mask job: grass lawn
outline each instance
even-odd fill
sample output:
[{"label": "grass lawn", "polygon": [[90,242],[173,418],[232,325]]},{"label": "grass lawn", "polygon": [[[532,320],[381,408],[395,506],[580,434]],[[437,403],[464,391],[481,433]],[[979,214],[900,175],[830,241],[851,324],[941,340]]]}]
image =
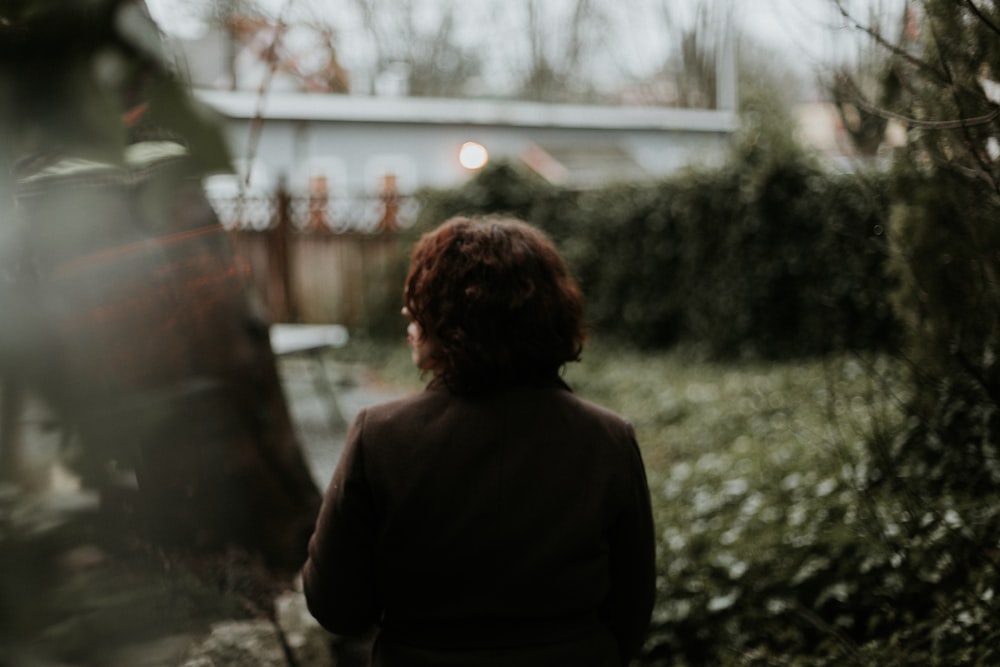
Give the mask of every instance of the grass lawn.
[{"label": "grass lawn", "polygon": [[[602,341],[592,341],[585,350],[581,362],[568,365],[564,377],[577,394],[617,411],[634,423],[652,485],[676,475],[675,467],[708,470],[717,467],[733,480],[746,473],[792,468],[809,477],[828,469],[837,470],[853,460],[852,450],[876,428],[895,422],[903,398],[897,394],[899,369],[886,359],[847,355],[821,360],[769,363],[758,362],[718,363],[694,361],[682,351],[648,352],[619,348]],[[405,343],[353,340],[336,358],[366,365],[384,382],[417,391],[425,384],[412,366]]]},{"label": "grass lawn", "polygon": [[586,351],[583,361],[568,368],[565,378],[578,394],[614,409],[634,423],[652,486],[696,472],[727,478],[731,487],[773,484],[775,474],[797,472],[806,479],[837,473],[856,460],[855,451],[873,430],[896,422],[902,398],[896,394],[898,371],[888,360],[846,355],[829,359],[775,363],[753,362],[714,363],[694,361],[682,351],[646,352],[613,349],[598,343]]}]

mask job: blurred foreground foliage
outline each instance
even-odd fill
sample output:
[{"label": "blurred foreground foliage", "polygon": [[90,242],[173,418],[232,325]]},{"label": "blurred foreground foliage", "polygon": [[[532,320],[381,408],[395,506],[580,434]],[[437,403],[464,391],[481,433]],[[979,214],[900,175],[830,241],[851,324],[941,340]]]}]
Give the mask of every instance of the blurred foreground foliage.
[{"label": "blurred foreground foliage", "polygon": [[[136,515],[142,537],[167,548],[207,553],[239,547],[260,557],[276,576],[291,578],[301,565],[320,500],[289,419],[264,318],[249,295],[225,234],[201,187],[201,176],[232,169],[223,129],[216,116],[194,98],[161,52],[161,36],[142,0],[6,0],[0,4],[0,268],[0,367],[4,414],[0,416],[0,491],[17,495],[26,490],[23,453],[37,445],[20,432],[29,398],[44,404],[62,438],[55,455],[78,477],[81,490],[101,496],[97,511]],[[13,636],[0,618],[0,647]],[[0,551],[12,548],[0,526]]]},{"label": "blurred foreground foliage", "polygon": [[0,187],[9,190],[14,165],[19,159],[36,161],[65,156],[122,165],[127,144],[153,127],[159,138],[182,139],[189,153],[191,168],[197,174],[231,171],[230,157],[217,114],[195,99],[175,75],[162,46],[161,35],[142,2],[135,0],[5,0],[0,7],[0,155],[4,171],[0,176]]}]

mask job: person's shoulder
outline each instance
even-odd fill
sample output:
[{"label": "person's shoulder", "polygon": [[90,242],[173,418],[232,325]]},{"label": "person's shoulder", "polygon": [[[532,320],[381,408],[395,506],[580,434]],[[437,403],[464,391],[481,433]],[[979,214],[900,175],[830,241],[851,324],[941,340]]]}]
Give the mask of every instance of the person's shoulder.
[{"label": "person's shoulder", "polygon": [[424,414],[430,411],[440,410],[449,400],[449,394],[432,385],[422,391],[402,397],[374,404],[363,409],[359,415],[364,421],[367,427],[400,421],[405,421],[409,418]]},{"label": "person's shoulder", "polygon": [[607,407],[580,396],[568,389],[557,392],[558,400],[565,404],[578,414],[580,420],[592,424],[600,424],[606,429],[612,429],[620,432],[624,435],[631,437],[633,433],[633,427],[630,421],[615,411]]}]

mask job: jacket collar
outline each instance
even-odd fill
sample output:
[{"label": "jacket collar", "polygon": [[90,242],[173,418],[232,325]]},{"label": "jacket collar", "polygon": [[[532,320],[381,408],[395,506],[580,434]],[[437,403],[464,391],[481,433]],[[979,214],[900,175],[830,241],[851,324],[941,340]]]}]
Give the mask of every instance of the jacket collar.
[{"label": "jacket collar", "polygon": [[[571,387],[558,375],[554,375],[549,381],[522,385],[514,385],[502,389],[509,389],[523,387],[532,387],[541,388],[550,387],[564,390],[572,393]],[[437,375],[425,386],[425,391],[451,391],[447,384],[442,376]],[[495,390],[482,395],[487,395],[497,392]]]}]

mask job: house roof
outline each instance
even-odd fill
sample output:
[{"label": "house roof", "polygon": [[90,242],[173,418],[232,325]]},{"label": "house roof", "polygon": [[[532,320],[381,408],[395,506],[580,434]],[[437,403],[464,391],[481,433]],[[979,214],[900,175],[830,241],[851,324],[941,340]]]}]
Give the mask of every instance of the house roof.
[{"label": "house roof", "polygon": [[548,127],[594,129],[635,129],[725,133],[734,131],[738,122],[733,110],[710,110],[677,108],[582,105],[559,105],[513,101],[371,96],[298,93],[272,91],[262,99],[258,93],[250,91],[201,90],[194,91],[197,98],[227,117],[251,119],[259,114],[265,119],[384,123],[456,124],[527,127]]},{"label": "house roof", "polygon": [[550,182],[557,184],[579,187],[589,187],[614,181],[626,181],[639,182],[651,178],[652,174],[642,167],[629,150],[617,143],[585,144],[556,144],[546,143],[534,145],[520,155],[522,161]]}]

